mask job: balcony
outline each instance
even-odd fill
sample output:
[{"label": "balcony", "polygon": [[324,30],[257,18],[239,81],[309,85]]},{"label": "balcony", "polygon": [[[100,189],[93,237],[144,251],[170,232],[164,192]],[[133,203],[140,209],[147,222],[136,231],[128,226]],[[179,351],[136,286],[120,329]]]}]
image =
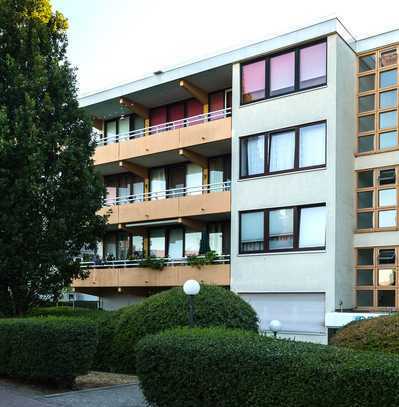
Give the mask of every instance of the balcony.
[{"label": "balcony", "polygon": [[231,108],[230,108],[190,117],[184,119],[144,128],[117,135],[106,137],[102,134],[97,134],[95,137],[97,145],[94,156],[94,161],[95,165],[101,165],[147,156],[190,147],[200,146],[207,143],[222,143],[227,140],[231,140]]},{"label": "balcony", "polygon": [[84,289],[85,292],[91,289],[101,288],[138,287],[168,287],[181,286],[189,279],[194,279],[203,283],[224,286],[230,286],[230,255],[222,255],[217,258],[213,264],[203,266],[199,268],[189,265],[187,258],[175,259],[165,259],[166,263],[165,267],[161,270],[157,270],[142,266],[142,259],[130,260],[120,260],[104,262],[100,264],[95,264],[92,262],[82,262],[80,267],[91,270],[88,278],[83,280],[74,280],[72,285],[76,289]]},{"label": "balcony", "polygon": [[100,214],[109,214],[108,224],[125,224],[131,222],[153,221],[157,220],[189,217],[212,214],[229,213],[231,209],[230,200],[230,181],[220,183],[216,183],[192,187],[177,188],[168,190],[125,196],[106,200],[105,207],[101,209]]}]

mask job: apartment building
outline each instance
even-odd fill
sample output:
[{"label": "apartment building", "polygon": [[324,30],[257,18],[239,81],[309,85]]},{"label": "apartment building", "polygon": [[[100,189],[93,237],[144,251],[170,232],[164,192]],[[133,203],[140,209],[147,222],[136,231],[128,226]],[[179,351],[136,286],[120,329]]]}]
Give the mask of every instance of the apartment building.
[{"label": "apartment building", "polygon": [[[355,40],[337,18],[308,27],[193,63],[162,71],[136,81],[82,97],[79,104],[92,116],[97,147],[93,159],[107,189],[107,198],[101,211],[108,214],[108,231],[96,254],[81,264],[90,270],[89,278],[73,282],[76,291],[100,296],[105,308],[115,308],[138,301],[153,293],[182,284],[190,278],[231,289],[252,304],[260,317],[261,329],[267,331],[272,318],[282,321],[282,336],[324,343],[328,341],[328,331],[354,319],[399,308],[397,274],[399,235],[397,223],[399,163],[397,125],[398,113],[397,30],[362,40]],[[207,261],[199,267],[198,262],[206,253]]]}]

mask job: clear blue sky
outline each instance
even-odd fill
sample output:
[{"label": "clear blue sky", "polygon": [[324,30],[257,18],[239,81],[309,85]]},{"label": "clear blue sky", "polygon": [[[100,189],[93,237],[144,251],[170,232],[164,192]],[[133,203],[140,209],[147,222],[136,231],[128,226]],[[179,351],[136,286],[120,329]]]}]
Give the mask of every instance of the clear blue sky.
[{"label": "clear blue sky", "polygon": [[177,0],[52,0],[53,7],[62,12],[69,20],[69,59],[78,68],[81,93],[102,89],[116,84],[133,80],[160,69],[262,39],[327,18],[338,16],[357,39],[399,27],[399,4],[397,0],[385,0],[380,2],[368,0],[304,0],[300,1],[252,0],[239,1],[231,0],[203,0],[199,1]]}]

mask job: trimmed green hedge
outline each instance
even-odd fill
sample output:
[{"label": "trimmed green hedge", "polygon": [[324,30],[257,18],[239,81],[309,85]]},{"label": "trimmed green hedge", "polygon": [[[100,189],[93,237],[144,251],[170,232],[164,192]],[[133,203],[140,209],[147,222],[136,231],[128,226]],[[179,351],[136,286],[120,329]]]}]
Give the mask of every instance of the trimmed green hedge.
[{"label": "trimmed green hedge", "polygon": [[[142,302],[122,309],[118,316],[115,327],[115,333],[112,346],[112,357],[110,370],[126,373],[135,373],[135,347],[137,342],[146,335],[157,333],[166,329],[188,325],[188,299],[181,288],[174,288],[152,296]],[[200,293],[194,297],[195,311],[195,322],[198,327],[221,326],[232,328],[237,328],[257,332],[258,328],[258,321],[256,313],[248,303],[229,290],[219,287],[202,285]]]},{"label": "trimmed green hedge", "polygon": [[357,350],[372,351],[379,351],[389,353],[399,353],[399,314],[392,314],[394,315],[372,318],[353,322],[340,329],[335,336],[331,339],[332,344]]},{"label": "trimmed green hedge", "polygon": [[53,381],[60,384],[67,385],[72,384],[76,376],[88,373],[97,347],[97,326],[86,319],[78,318],[44,317],[46,318],[29,318],[7,319],[0,320],[0,375],[39,381]]},{"label": "trimmed green hedge", "polygon": [[112,364],[112,358],[111,347],[114,335],[114,329],[118,314],[118,311],[112,311],[92,310],[85,308],[60,306],[56,307],[39,307],[32,310],[30,315],[37,317],[47,317],[49,316],[71,318],[85,318],[95,323],[97,328],[98,344],[93,359],[93,369],[101,371],[110,371]]},{"label": "trimmed green hedge", "polygon": [[137,360],[137,371],[144,394],[148,401],[159,407],[200,407],[207,406],[230,407],[321,407],[364,407],[399,406],[399,357],[369,352],[357,352],[336,347],[268,338],[252,333],[218,328],[200,329],[179,328],[174,330],[148,336],[140,341],[136,348]]}]

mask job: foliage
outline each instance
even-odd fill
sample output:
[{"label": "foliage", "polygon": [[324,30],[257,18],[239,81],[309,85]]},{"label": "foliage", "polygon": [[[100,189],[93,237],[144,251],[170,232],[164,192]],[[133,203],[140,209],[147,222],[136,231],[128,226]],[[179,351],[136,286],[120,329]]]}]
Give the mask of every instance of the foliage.
[{"label": "foliage", "polygon": [[[187,297],[181,288],[174,288],[152,296],[140,303],[123,308],[119,314],[115,326],[115,333],[111,351],[113,359],[109,370],[130,373],[135,371],[135,347],[137,342],[146,335],[156,333],[169,328],[188,325],[188,304]],[[243,300],[239,296],[228,290],[220,287],[202,285],[200,293],[193,299],[195,310],[195,324],[200,327],[217,326],[223,326],[233,328],[239,328],[256,332],[258,328],[257,315],[250,305]]]},{"label": "foliage", "polygon": [[69,284],[73,278],[86,276],[87,272],[80,269],[79,263],[75,260],[83,246],[93,247],[104,231],[105,219],[95,214],[102,205],[104,190],[100,177],[95,173],[92,158],[94,143],[91,139],[91,121],[78,106],[76,74],[66,58],[66,19],[59,13],[52,12],[49,0],[0,0],[0,196],[7,198],[0,201],[0,292],[9,293],[9,301],[2,313],[23,314],[45,296],[58,297],[61,289]]},{"label": "foliage", "polygon": [[93,356],[93,369],[103,371],[109,370],[110,364],[111,366],[112,354],[110,350],[114,334],[115,321],[117,320],[118,312],[114,311],[108,311],[92,310],[85,308],[75,308],[63,306],[59,306],[57,307],[41,307],[35,308],[30,312],[30,316],[37,317],[47,317],[51,316],[55,317],[74,318],[85,318],[90,320],[90,322],[94,323],[97,329],[98,343],[96,350]]},{"label": "foliage", "polygon": [[141,262],[141,266],[143,267],[146,267],[157,270],[163,270],[163,269],[166,265],[166,259],[162,258],[160,258],[149,256],[151,257],[147,257]]},{"label": "foliage", "polygon": [[77,375],[86,374],[90,369],[97,344],[96,326],[86,319],[74,318],[49,317],[45,318],[30,318],[4,319],[0,320],[0,375],[39,381],[52,381],[65,385],[71,385]]},{"label": "foliage", "polygon": [[146,399],[158,407],[200,407],[207,406],[230,407],[295,407],[299,406],[318,407],[362,407],[395,406],[399,405],[399,357],[393,355],[389,357],[380,353],[358,352],[329,346],[274,339],[247,332],[217,328],[199,329],[181,328],[146,337],[136,346],[138,375]]},{"label": "foliage", "polygon": [[205,265],[213,264],[218,258],[218,254],[214,251],[210,251],[206,253],[204,254],[206,255],[190,256],[188,258],[188,265],[199,269]]},{"label": "foliage", "polygon": [[357,321],[351,323],[340,329],[332,339],[332,344],[339,346],[346,347],[358,350],[373,351],[378,351],[390,353],[395,353],[399,354],[399,314],[395,314],[388,316],[384,316]]}]

